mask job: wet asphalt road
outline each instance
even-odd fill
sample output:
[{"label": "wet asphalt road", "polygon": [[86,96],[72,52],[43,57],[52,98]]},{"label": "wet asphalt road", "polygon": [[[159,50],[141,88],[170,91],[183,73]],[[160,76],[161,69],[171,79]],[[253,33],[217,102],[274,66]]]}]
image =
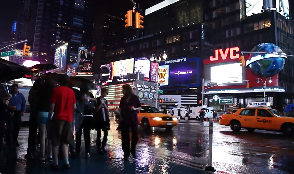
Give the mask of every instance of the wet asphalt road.
[{"label": "wet asphalt road", "polygon": [[[111,122],[112,127],[109,133],[108,148],[109,152],[107,155],[101,156],[95,153],[95,132],[92,133],[92,153],[90,159],[86,159],[82,156],[78,159],[70,161],[72,168],[70,171],[53,172],[47,169],[47,165],[38,165],[37,161],[28,162],[24,160],[24,155],[26,154],[28,129],[25,126],[21,131],[19,139],[21,146],[14,151],[2,153],[0,159],[0,172],[12,174],[34,173],[39,174],[46,173],[69,173],[73,174],[78,173],[119,173],[131,174],[136,173],[174,174],[205,173],[203,170],[207,164],[208,150],[208,122],[201,123],[195,122],[182,122],[171,131],[166,131],[165,129],[153,128],[149,131],[140,130],[140,138],[137,149],[138,153],[138,159],[127,162],[122,161],[123,153],[120,147],[121,142],[119,133],[116,129],[116,122]],[[244,130],[238,133],[232,132],[229,127],[222,126],[217,123],[214,124],[213,145],[213,165],[219,173],[271,174],[294,174],[294,137],[286,137],[280,133],[256,130],[253,134]]]}]

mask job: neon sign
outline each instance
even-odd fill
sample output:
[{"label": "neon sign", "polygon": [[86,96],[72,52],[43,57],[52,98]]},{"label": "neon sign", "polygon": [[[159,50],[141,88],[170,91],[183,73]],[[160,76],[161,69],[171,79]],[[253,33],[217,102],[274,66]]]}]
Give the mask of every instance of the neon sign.
[{"label": "neon sign", "polygon": [[236,53],[240,51],[240,48],[238,47],[231,47],[233,48],[229,48],[225,49],[225,51],[221,49],[219,49],[215,50],[215,54],[214,56],[216,57],[210,56],[210,61],[218,61],[221,56],[222,61],[223,60],[226,60],[229,55],[230,60],[231,59],[238,59],[240,58],[240,54]]},{"label": "neon sign", "polygon": [[180,76],[178,75],[181,75],[192,74],[194,72],[192,71],[185,71],[183,72],[179,71],[173,74]]}]

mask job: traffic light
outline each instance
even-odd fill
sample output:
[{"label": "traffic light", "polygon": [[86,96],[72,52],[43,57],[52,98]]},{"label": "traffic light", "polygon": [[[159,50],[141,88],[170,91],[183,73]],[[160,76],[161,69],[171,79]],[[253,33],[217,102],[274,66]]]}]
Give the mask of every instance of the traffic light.
[{"label": "traffic light", "polygon": [[24,45],[23,52],[23,56],[28,56],[30,50],[30,46],[27,46],[25,43]]},{"label": "traffic light", "polygon": [[137,29],[141,28],[142,30],[144,28],[143,24],[144,22],[143,21],[144,17],[138,12],[136,12],[136,19],[135,24]]},{"label": "traffic light", "polygon": [[246,88],[250,88],[249,80],[248,82],[247,80]]},{"label": "traffic light", "polygon": [[240,56],[239,59],[240,64],[241,62],[240,66],[245,66],[245,60],[244,56]]},{"label": "traffic light", "polygon": [[130,27],[132,27],[133,23],[132,17],[133,13],[132,9],[131,11],[130,9],[125,16],[126,19],[125,22],[126,23],[125,28]]}]

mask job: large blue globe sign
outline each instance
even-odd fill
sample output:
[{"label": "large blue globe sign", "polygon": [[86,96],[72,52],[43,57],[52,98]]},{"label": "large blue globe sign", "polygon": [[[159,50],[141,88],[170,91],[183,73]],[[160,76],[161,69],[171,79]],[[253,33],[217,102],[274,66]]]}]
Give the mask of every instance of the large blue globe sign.
[{"label": "large blue globe sign", "polygon": [[266,78],[274,76],[280,72],[283,68],[285,63],[285,58],[286,60],[287,56],[279,47],[274,44],[270,43],[261,43],[252,49],[253,54],[252,52],[250,55],[249,60],[246,61],[246,66],[248,66],[255,75]]}]

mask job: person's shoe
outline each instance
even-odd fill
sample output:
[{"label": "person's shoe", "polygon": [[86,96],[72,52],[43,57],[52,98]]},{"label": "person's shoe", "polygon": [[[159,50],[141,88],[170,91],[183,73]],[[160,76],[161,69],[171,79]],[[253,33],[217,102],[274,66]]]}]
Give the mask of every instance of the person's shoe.
[{"label": "person's shoe", "polygon": [[108,151],[104,148],[106,147],[102,147],[101,150],[103,153],[107,153]]},{"label": "person's shoe", "polygon": [[137,158],[136,151],[136,149],[131,149],[131,153],[133,158]]},{"label": "person's shoe", "polygon": [[78,156],[77,155],[76,151],[72,151],[71,154],[71,158],[74,159]]},{"label": "person's shoe", "polygon": [[59,170],[59,166],[55,164],[52,164],[50,167],[51,170],[55,170],[55,171]]},{"label": "person's shoe", "polygon": [[103,154],[102,150],[101,149],[97,149],[97,153],[101,155]]},{"label": "person's shoe", "polygon": [[70,165],[71,164],[65,164],[64,167],[64,169],[69,170],[71,168]]},{"label": "person's shoe", "polygon": [[53,162],[53,158],[52,157],[48,157],[47,159],[48,160],[46,161]]},{"label": "person's shoe", "polygon": [[90,158],[90,153],[86,153],[85,157],[86,159]]},{"label": "person's shoe", "polygon": [[125,161],[129,160],[129,154],[124,154],[124,159]]}]

